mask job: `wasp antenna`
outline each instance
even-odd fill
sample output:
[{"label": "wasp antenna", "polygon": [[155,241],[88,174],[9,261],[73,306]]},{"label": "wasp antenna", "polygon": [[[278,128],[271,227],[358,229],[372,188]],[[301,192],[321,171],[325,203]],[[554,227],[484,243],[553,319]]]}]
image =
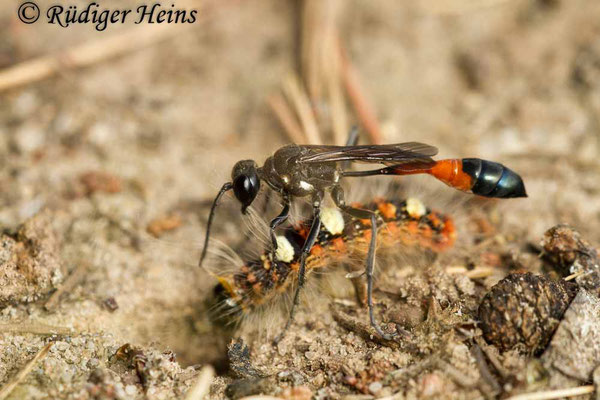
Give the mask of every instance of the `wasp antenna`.
[{"label": "wasp antenna", "polygon": [[230,181],[224,184],[215,198],[211,207],[210,213],[207,225],[205,240],[204,245],[199,262],[199,266],[202,267],[203,261],[207,253],[207,251],[209,240],[210,231],[215,212],[217,204],[224,193],[232,189],[233,185]]}]

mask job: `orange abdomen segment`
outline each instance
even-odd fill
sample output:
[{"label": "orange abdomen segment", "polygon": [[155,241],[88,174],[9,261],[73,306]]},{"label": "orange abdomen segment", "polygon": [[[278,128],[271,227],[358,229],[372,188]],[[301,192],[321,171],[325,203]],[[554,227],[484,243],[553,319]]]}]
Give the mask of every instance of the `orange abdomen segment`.
[{"label": "orange abdomen segment", "polygon": [[463,171],[462,164],[462,160],[458,159],[448,159],[437,161],[435,166],[430,169],[428,173],[450,186],[463,191],[470,191],[474,184],[472,177]]}]

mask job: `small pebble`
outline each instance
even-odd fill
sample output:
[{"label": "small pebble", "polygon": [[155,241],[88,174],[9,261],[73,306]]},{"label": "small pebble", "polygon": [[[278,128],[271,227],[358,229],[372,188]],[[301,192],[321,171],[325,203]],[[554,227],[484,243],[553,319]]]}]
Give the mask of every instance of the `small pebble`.
[{"label": "small pebble", "polygon": [[148,233],[152,235],[157,238],[161,236],[165,232],[173,230],[181,226],[183,222],[180,216],[176,215],[168,215],[166,216],[162,216],[153,220],[148,224],[146,229]]},{"label": "small pebble", "polygon": [[136,394],[137,392],[137,390],[135,386],[133,385],[127,385],[125,388],[125,392],[129,395],[131,396]]},{"label": "small pebble", "polygon": [[58,351],[65,351],[67,350],[69,346],[67,343],[63,342],[56,342],[54,346]]},{"label": "small pebble", "polygon": [[382,390],[383,386],[380,382],[376,381],[369,384],[368,389],[371,394],[376,395]]},{"label": "small pebble", "polygon": [[106,308],[110,311],[113,312],[118,309],[118,304],[113,296],[108,298],[106,298],[103,303]]},{"label": "small pebble", "polygon": [[98,192],[113,193],[121,192],[123,184],[120,178],[107,172],[101,171],[90,171],[80,175],[79,178],[80,183],[84,186],[85,194],[88,195]]},{"label": "small pebble", "polygon": [[304,386],[297,386],[299,387],[287,388],[282,393],[284,399],[289,400],[310,400],[312,397],[312,391],[308,387]]},{"label": "small pebble", "polygon": [[420,393],[423,398],[433,398],[437,396],[442,392],[444,387],[444,383],[438,374],[434,373],[424,374],[420,379]]}]

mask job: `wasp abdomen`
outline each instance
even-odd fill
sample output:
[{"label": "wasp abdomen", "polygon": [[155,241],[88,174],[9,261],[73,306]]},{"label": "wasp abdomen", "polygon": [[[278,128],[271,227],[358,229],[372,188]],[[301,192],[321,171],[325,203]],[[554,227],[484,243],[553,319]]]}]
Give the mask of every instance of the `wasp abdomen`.
[{"label": "wasp abdomen", "polygon": [[464,158],[462,161],[462,171],[473,178],[473,184],[471,191],[475,194],[488,197],[504,198],[527,197],[523,181],[519,175],[502,164],[477,158]]}]

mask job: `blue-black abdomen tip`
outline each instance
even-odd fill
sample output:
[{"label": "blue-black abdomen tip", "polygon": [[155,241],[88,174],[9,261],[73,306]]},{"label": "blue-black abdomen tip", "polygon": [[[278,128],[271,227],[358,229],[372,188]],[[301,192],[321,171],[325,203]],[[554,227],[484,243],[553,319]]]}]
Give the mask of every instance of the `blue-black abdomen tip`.
[{"label": "blue-black abdomen tip", "polygon": [[495,189],[490,195],[494,197],[505,198],[512,198],[527,197],[527,195],[523,180],[518,174],[506,167],[504,167],[503,173]]},{"label": "blue-black abdomen tip", "polygon": [[462,160],[462,166],[463,172],[467,173],[473,180],[472,193],[486,197],[505,198],[527,197],[525,187],[522,179],[518,174],[501,164],[486,160],[475,158],[466,158]]}]

